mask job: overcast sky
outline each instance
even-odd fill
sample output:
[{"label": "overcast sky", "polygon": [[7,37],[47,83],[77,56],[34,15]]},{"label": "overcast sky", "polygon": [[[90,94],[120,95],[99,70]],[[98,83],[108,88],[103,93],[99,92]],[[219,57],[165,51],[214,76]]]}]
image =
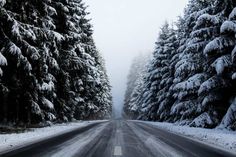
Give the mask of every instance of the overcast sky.
[{"label": "overcast sky", "polygon": [[173,22],[178,18],[176,17],[183,13],[183,10],[186,5],[188,0],[85,0],[84,2],[89,5],[88,11],[90,12],[91,23],[94,25],[94,37],[96,45],[106,61],[106,65],[111,83],[112,87],[114,106],[117,112],[123,104],[124,96],[129,68],[132,60],[135,56],[141,53],[147,53],[152,52],[156,39],[157,39],[160,26],[166,21]]}]

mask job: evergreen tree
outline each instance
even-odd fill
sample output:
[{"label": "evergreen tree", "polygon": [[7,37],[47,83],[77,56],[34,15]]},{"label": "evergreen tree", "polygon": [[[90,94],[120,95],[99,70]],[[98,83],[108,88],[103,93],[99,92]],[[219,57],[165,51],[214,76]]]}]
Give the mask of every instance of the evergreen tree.
[{"label": "evergreen tree", "polygon": [[[206,81],[202,83],[198,92],[199,96],[205,96],[199,108],[203,113],[203,111],[207,112],[211,120],[210,122],[215,126],[219,123],[225,113],[228,106],[228,101],[230,96],[232,83],[231,84],[230,78],[227,73],[228,70],[231,65],[230,54],[226,54],[232,51],[234,44],[230,38],[220,37],[220,28],[222,23],[226,20],[234,6],[233,1],[229,1],[215,1],[214,4],[212,15],[205,17],[211,21],[217,21],[212,24],[211,23],[211,27],[216,30],[213,35],[212,41],[208,43],[204,50],[204,54],[207,58],[208,64],[205,68],[205,72],[206,71],[210,77]],[[230,92],[228,93],[224,91]]]},{"label": "evergreen tree", "polygon": [[[170,31],[169,24],[167,23],[161,28],[161,32],[160,32],[158,41],[156,42],[156,46],[155,50],[153,54],[153,58],[151,62],[148,67],[147,74],[147,76],[145,76],[144,85],[143,97],[141,111],[141,119],[156,120],[160,119],[160,118],[157,114],[157,113],[159,106],[159,101],[163,101],[164,98],[165,100],[165,96],[161,94],[167,94],[164,90],[168,91],[168,87],[167,85],[164,89],[163,84],[169,81],[167,77],[169,76],[168,71],[169,71],[168,64],[168,59],[170,58],[171,54],[165,47],[167,43],[166,43],[170,36]],[[157,97],[157,96],[158,91],[160,96],[164,96],[162,97]],[[164,91],[161,91],[161,87],[162,89]],[[161,110],[164,108],[160,109]]]},{"label": "evergreen tree", "polygon": [[163,41],[159,41],[160,46],[158,46],[159,48],[159,53],[163,53],[166,56],[162,59],[161,64],[162,71],[161,72],[161,77],[162,75],[161,81],[159,85],[159,90],[157,94],[158,100],[158,107],[157,111],[155,111],[157,115],[159,121],[169,121],[171,117],[170,116],[170,110],[173,103],[174,102],[173,93],[171,90],[171,86],[173,85],[174,77],[174,67],[172,66],[173,58],[176,54],[176,48],[177,50],[179,44],[177,40],[176,31],[172,28],[168,27],[169,31],[168,34],[163,34],[166,36],[164,37],[160,36],[160,38],[166,39]]},{"label": "evergreen tree", "polygon": [[[232,129],[235,129],[235,117],[234,119],[235,103],[234,96],[235,90],[235,80],[234,76],[235,68],[234,61],[236,40],[235,39],[235,26],[236,26],[234,21],[236,16],[235,9],[232,9],[233,6],[236,6],[236,3],[232,1],[228,1],[223,4],[218,2],[221,5],[215,8],[224,9],[214,16],[220,16],[223,22],[220,29],[220,36],[211,41],[206,47],[204,52],[207,56],[210,61],[211,59],[211,65],[214,69],[211,80],[212,82],[208,81],[208,87],[207,89],[209,93],[216,95],[215,93],[222,95],[215,100],[214,98],[212,102],[213,103],[218,112],[220,116],[220,120],[224,116],[222,121],[221,126]],[[225,16],[230,16],[226,21]],[[229,14],[229,10],[232,10],[231,14]],[[207,86],[206,82],[204,85]],[[216,101],[218,98],[218,102]],[[230,106],[229,108],[229,104],[231,104]]]},{"label": "evergreen tree", "polygon": [[180,17],[177,23],[177,31],[171,30],[165,25],[162,29],[154,52],[152,61],[150,62],[146,73],[133,88],[135,92],[130,99],[135,109],[137,114],[134,118],[150,120],[178,122],[180,124],[186,124],[197,127],[215,127],[221,122],[220,127],[226,127],[231,129],[235,129],[235,91],[234,87],[236,78],[234,61],[235,55],[235,9],[233,9],[236,5],[234,1],[228,0],[207,1],[197,0],[190,0],[183,17]]},{"label": "evergreen tree", "polygon": [[146,63],[147,63],[148,58],[149,57],[142,54],[140,55],[135,57],[132,63],[128,77],[127,87],[125,95],[124,104],[124,110],[125,114],[129,117],[136,117],[134,116],[138,114],[138,104],[136,101],[136,96],[141,93],[139,93],[142,87],[141,88],[143,80],[144,79],[142,79]]},{"label": "evergreen tree", "polygon": [[[111,103],[110,88],[103,62],[96,48],[92,38],[92,31],[91,26],[86,18],[87,15],[86,8],[81,0],[66,1],[66,0],[55,1],[43,0],[36,0],[32,1],[26,0],[21,1],[0,1],[0,59],[0,97],[1,101],[0,108],[0,121],[10,121],[18,123],[23,122],[33,123],[61,121],[66,121],[76,119],[97,118],[99,114],[101,118],[108,117],[111,111]],[[100,90],[104,92],[102,98],[107,103],[102,102],[98,103],[101,94],[98,94]]]},{"label": "evergreen tree", "polygon": [[211,21],[211,16],[207,13],[211,13],[211,2],[207,1],[198,1],[197,4],[203,8],[194,12],[195,18],[195,24],[189,37],[186,41],[185,45],[186,45],[181,55],[180,54],[181,58],[176,65],[176,70],[175,75],[178,80],[173,88],[176,94],[175,95],[177,99],[175,103],[172,108],[172,115],[176,115],[174,121],[179,120],[185,123],[189,123],[199,114],[198,111],[199,104],[201,103],[201,97],[198,97],[198,90],[202,82],[208,78],[207,73],[204,73],[204,68],[207,63],[203,61],[205,61],[204,56],[202,52],[205,46],[214,35],[215,29],[211,27],[216,21]]}]

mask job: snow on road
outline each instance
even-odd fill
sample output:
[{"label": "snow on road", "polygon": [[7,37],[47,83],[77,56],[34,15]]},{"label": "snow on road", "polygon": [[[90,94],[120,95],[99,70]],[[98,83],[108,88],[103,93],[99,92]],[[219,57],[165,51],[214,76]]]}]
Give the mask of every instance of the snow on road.
[{"label": "snow on road", "polygon": [[53,157],[69,157],[76,156],[80,156],[82,155],[77,155],[77,153],[83,152],[93,140],[102,135],[102,133],[101,133],[108,124],[109,123],[106,123],[100,126],[95,129],[91,129],[86,132],[82,134],[77,135],[77,136],[72,139],[67,141],[59,146],[59,148],[50,152],[48,152],[48,156]]},{"label": "snow on road", "polygon": [[155,154],[159,154],[164,157],[172,157],[170,156],[179,157],[183,157],[183,154],[177,150],[172,148],[172,147],[160,140],[154,136],[145,131],[144,131],[135,125],[129,124],[130,127],[137,136],[144,141],[145,146],[147,146],[152,153]]},{"label": "snow on road", "polygon": [[179,126],[175,124],[170,123],[150,122],[143,122],[169,131],[171,131],[170,132],[186,136],[197,140],[211,145],[218,146],[216,147],[227,149],[232,152],[236,152],[236,132],[231,131],[227,130],[217,129],[213,129],[195,128],[187,126]]},{"label": "snow on road", "polygon": [[41,128],[31,129],[31,131],[22,133],[6,134],[0,134],[0,152],[5,152],[11,150],[34,143],[38,141],[40,141],[66,133],[82,127],[84,127],[93,123],[103,122],[101,121],[81,121],[77,122],[69,123],[58,124],[51,126],[43,128]]}]

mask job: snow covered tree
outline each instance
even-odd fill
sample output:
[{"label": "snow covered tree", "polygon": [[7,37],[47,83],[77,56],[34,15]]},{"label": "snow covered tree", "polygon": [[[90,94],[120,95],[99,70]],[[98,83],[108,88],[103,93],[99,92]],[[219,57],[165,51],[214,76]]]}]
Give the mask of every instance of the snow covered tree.
[{"label": "snow covered tree", "polygon": [[[96,92],[92,91],[93,89],[100,90],[98,86],[100,78],[99,72],[106,76],[105,68],[101,68],[102,61],[96,58],[99,54],[92,39],[92,33],[91,26],[86,18],[87,14],[83,2],[79,0],[69,1],[63,0],[59,1],[43,0],[25,0],[21,1],[0,1],[0,36],[0,96],[1,100],[0,109],[0,121],[10,121],[18,123],[23,122],[34,123],[60,121],[58,120],[66,121],[76,119],[90,118],[82,115],[88,110],[84,107],[92,104],[93,110],[100,111],[94,104],[98,103],[93,99]],[[93,95],[89,98],[83,93],[93,93]],[[110,96],[110,87],[104,93]],[[111,100],[109,103],[107,110],[111,108]],[[95,112],[88,111],[91,115],[95,115]],[[109,83],[106,79],[107,87],[109,87]],[[92,103],[85,102],[86,99]]]},{"label": "snow covered tree", "polygon": [[177,23],[177,31],[169,30],[166,24],[162,29],[153,55],[153,58],[149,65],[145,75],[143,75],[135,89],[134,92],[129,101],[133,104],[135,110],[138,110],[138,119],[176,122],[179,124],[187,124],[194,127],[206,127],[213,128],[220,124],[220,127],[236,130],[235,113],[236,109],[235,104],[235,89],[236,81],[235,51],[236,40],[235,35],[236,26],[235,22],[236,18],[236,3],[232,0],[215,0],[217,1],[190,0],[183,17],[180,17]]},{"label": "snow covered tree", "polygon": [[[5,6],[1,8],[1,33],[2,31],[1,41],[3,42],[1,50],[7,59],[8,65],[3,70],[5,74],[2,79],[9,91],[8,96],[4,98],[7,99],[7,107],[10,112],[9,119],[13,119],[17,122],[22,121],[26,121],[30,122],[32,114],[40,120],[44,120],[46,115],[49,120],[49,115],[40,109],[41,101],[38,94],[39,83],[40,77],[38,71],[43,61],[44,45],[46,45],[48,40],[55,41],[55,36],[54,32],[50,30],[52,27],[50,21],[50,17],[53,13],[54,10],[49,6],[49,2],[45,1],[23,1],[19,2],[7,1]],[[47,59],[45,57],[44,63]]]},{"label": "snow covered tree", "polygon": [[[231,129],[236,129],[235,124],[235,114],[234,116],[235,108],[235,80],[235,49],[236,41],[235,37],[236,31],[236,24],[234,21],[236,18],[236,10],[231,8],[236,5],[236,3],[226,3],[225,1],[223,9],[224,10],[219,13],[215,16],[220,16],[224,21],[220,29],[220,36],[211,41],[207,46],[204,51],[207,56],[212,62],[211,66],[215,69],[211,76],[214,78],[218,78],[219,82],[212,82],[215,84],[209,84],[207,89],[209,93],[213,94],[217,93],[221,95],[221,97],[219,97],[214,101],[213,102],[216,106],[221,117],[224,116],[222,122],[220,127],[223,127]],[[227,10],[233,10],[229,15]],[[230,17],[225,21],[225,16],[229,16]],[[218,98],[219,103],[215,103]],[[222,3],[220,6],[222,7]],[[229,108],[229,104],[231,104]]]},{"label": "snow covered tree", "polygon": [[155,111],[157,115],[159,121],[166,121],[170,120],[170,111],[171,107],[174,102],[173,93],[171,90],[172,84],[173,86],[174,74],[174,69],[172,65],[173,60],[172,60],[174,55],[175,56],[177,52],[178,51],[176,51],[179,45],[179,43],[177,40],[176,30],[167,25],[165,29],[169,29],[168,33],[164,34],[160,34],[159,41],[158,40],[156,47],[157,45],[159,53],[158,56],[162,55],[163,53],[163,57],[161,63],[161,69],[162,67],[161,74],[161,81],[159,85],[159,90],[157,94],[158,102],[158,107],[157,111]]},{"label": "snow covered tree", "polygon": [[142,93],[139,93],[142,87],[141,87],[142,85],[144,69],[145,69],[148,59],[148,55],[141,54],[137,56],[133,59],[133,60],[128,77],[127,85],[124,102],[124,110],[125,114],[129,117],[133,117],[137,114],[138,110],[138,103],[136,102],[137,98],[138,95]]},{"label": "snow covered tree", "polygon": [[[102,98],[100,98],[101,94],[100,94],[102,86],[101,80],[105,74],[101,59],[93,41],[92,36],[92,32],[91,25],[86,17],[87,15],[85,4],[80,0],[76,0],[68,1],[62,0],[54,4],[54,5],[58,13],[55,19],[57,27],[56,30],[65,36],[65,40],[62,44],[60,55],[60,62],[63,66],[62,67],[62,71],[57,79],[62,83],[57,87],[64,92],[59,93],[62,97],[60,103],[61,109],[68,108],[69,114],[65,111],[61,112],[61,115],[65,114],[70,115],[70,119],[90,119],[97,116],[94,116],[100,112],[100,107],[106,104],[98,103]],[[108,80],[107,82],[107,87],[109,85]],[[68,104],[65,102],[71,102]]]},{"label": "snow covered tree", "polygon": [[144,78],[144,90],[142,94],[143,99],[141,103],[141,112],[139,118],[143,119],[152,120],[156,120],[160,119],[160,114],[157,114],[158,110],[160,112],[165,110],[163,106],[159,110],[159,106],[162,101],[163,103],[162,105],[166,105],[164,101],[164,99],[168,97],[165,96],[168,94],[168,90],[169,86],[168,86],[164,86],[165,83],[169,83],[168,84],[172,81],[168,79],[169,75],[169,61],[171,57],[171,51],[169,47],[167,45],[172,42],[170,36],[171,32],[170,28],[168,23],[166,23],[161,29],[154,53],[153,54],[153,58],[149,65],[148,66],[147,74]]},{"label": "snow covered tree", "polygon": [[[205,70],[209,76],[208,79],[203,82],[200,87],[198,93],[199,97],[203,96],[204,98],[199,106],[199,111],[206,115],[206,111],[209,117],[207,122],[214,123],[210,125],[211,126],[215,126],[219,123],[226,111],[228,107],[228,101],[232,92],[231,88],[232,86],[231,80],[231,76],[229,76],[230,68],[232,64],[229,53],[233,50],[235,44],[234,39],[232,40],[230,36],[228,37],[219,34],[224,34],[224,30],[220,29],[222,23],[226,20],[234,6],[235,6],[235,2],[230,0],[228,1],[215,1],[213,5],[213,10],[212,15],[205,16],[205,18],[212,22],[211,27],[216,31],[210,36],[214,36],[211,40],[206,46],[203,53],[207,58],[208,66],[205,66]],[[199,115],[202,117],[196,119],[196,122],[199,123],[203,116]],[[210,124],[203,124],[203,127],[209,125]],[[197,125],[193,123],[193,126],[199,126]]]},{"label": "snow covered tree", "polygon": [[97,86],[97,89],[96,100],[95,102],[99,108],[99,111],[93,116],[97,119],[98,117],[99,119],[110,118],[112,113],[112,102],[111,87],[110,85],[108,76],[106,72],[105,63],[104,59],[98,53],[98,64],[100,76],[100,82]]}]

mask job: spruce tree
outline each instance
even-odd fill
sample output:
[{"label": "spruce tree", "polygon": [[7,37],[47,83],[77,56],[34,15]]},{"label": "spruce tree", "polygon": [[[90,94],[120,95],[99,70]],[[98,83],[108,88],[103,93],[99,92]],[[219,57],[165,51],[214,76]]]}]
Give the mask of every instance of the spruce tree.
[{"label": "spruce tree", "polygon": [[138,97],[137,96],[141,94],[140,91],[141,93],[143,82],[143,77],[146,66],[148,60],[148,56],[142,54],[137,56],[136,56],[133,60],[128,77],[127,87],[125,95],[124,104],[124,111],[127,117],[137,117],[139,110],[140,109],[138,109],[140,105],[139,104],[137,101]]},{"label": "spruce tree", "polygon": [[226,92],[222,92],[226,90],[231,94],[231,88],[232,84],[228,75],[228,70],[231,65],[230,54],[226,54],[232,51],[234,45],[233,41],[229,38],[225,38],[224,36],[220,36],[220,28],[222,23],[226,20],[230,13],[230,12],[233,8],[233,1],[215,1],[214,4],[212,15],[205,17],[211,21],[217,21],[211,25],[213,29],[217,30],[213,35],[212,41],[209,42],[205,48],[203,53],[206,57],[209,65],[205,67],[205,71],[207,72],[210,77],[206,81],[202,83],[198,92],[199,96],[204,96],[204,99],[203,99],[199,109],[201,108],[201,112],[206,111],[214,124],[211,126],[216,126],[220,121],[226,111],[225,110],[229,107],[227,102],[230,95]]},{"label": "spruce tree", "polygon": [[0,108],[1,115],[0,121],[10,121],[18,123],[22,122],[33,123],[61,121],[67,121],[75,119],[83,119],[92,117],[97,118],[100,113],[105,116],[104,111],[100,111],[100,108],[104,108],[103,102],[98,103],[99,97],[98,92],[101,88],[101,79],[103,79],[104,93],[109,100],[106,100],[106,116],[109,117],[111,105],[110,88],[104,65],[101,60],[92,38],[92,31],[91,26],[86,18],[87,14],[86,9],[83,2],[79,0],[69,1],[63,0],[59,1],[39,0],[30,1],[26,0],[22,1],[1,1],[0,22],[0,94],[1,101]]}]

